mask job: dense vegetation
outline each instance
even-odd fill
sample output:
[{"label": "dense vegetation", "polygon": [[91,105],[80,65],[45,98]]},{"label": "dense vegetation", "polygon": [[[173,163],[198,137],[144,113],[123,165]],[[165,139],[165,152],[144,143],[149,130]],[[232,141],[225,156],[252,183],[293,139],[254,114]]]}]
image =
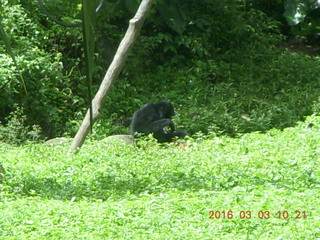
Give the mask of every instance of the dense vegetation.
[{"label": "dense vegetation", "polygon": [[[316,57],[300,53],[306,48],[301,40],[298,45],[286,42],[292,35],[286,26],[279,17],[278,5],[266,7],[262,0],[261,5],[247,1],[204,1],[199,3],[189,0],[182,3],[178,1],[159,1],[148,19],[120,77],[111,90],[106,102],[103,116],[97,125],[96,134],[102,137],[116,133],[127,133],[129,129],[116,125],[123,119],[130,118],[135,109],[150,101],[169,100],[173,102],[179,114],[176,119],[177,124],[192,134],[199,131],[233,135],[240,133],[254,131],[264,131],[273,127],[282,129],[291,126],[319,108],[319,82],[320,65]],[[1,79],[0,120],[4,126],[9,126],[15,116],[26,115],[21,127],[28,132],[36,125],[41,127],[42,137],[50,137],[75,134],[87,106],[87,91],[83,58],[81,28],[66,28],[49,21],[40,11],[35,1],[17,1],[3,2],[3,23],[7,31],[18,62],[19,70],[15,67],[9,55],[5,53],[4,45],[0,45],[1,53]],[[96,51],[95,60],[96,66],[93,82],[93,90],[97,89],[115,50],[137,6],[129,1],[107,1],[104,12],[99,14],[96,32]],[[50,11],[62,19],[76,18],[79,10],[69,5],[46,5]],[[0,138],[4,140],[6,134],[0,134]],[[299,51],[289,51],[287,46]],[[30,138],[17,135],[18,139]]]},{"label": "dense vegetation", "polygon": [[[72,155],[66,155],[70,141],[55,145],[43,143],[44,139],[60,136],[72,137],[77,129],[88,106],[81,28],[66,28],[51,22],[40,10],[35,0],[1,0],[0,5],[0,19],[9,38],[17,64],[12,60],[4,41],[0,43],[0,239],[208,239],[320,239],[319,217],[320,213],[320,76],[318,26],[318,9],[304,8],[306,15],[302,23],[290,27],[284,18],[284,0],[199,0],[158,0],[148,18],[119,78],[112,87],[106,100],[101,119],[95,124],[93,132],[79,153]],[[111,141],[108,135],[130,132],[123,124],[133,112],[147,102],[162,100],[173,101],[177,114],[174,120],[178,128],[188,131],[191,136],[184,141],[158,145],[153,138],[139,141],[139,147]],[[97,18],[93,94],[97,89],[132,16],[138,7],[139,0],[108,0]],[[79,21],[80,1],[45,1],[47,8],[56,19],[71,23]]]},{"label": "dense vegetation", "polygon": [[[151,141],[145,142],[139,148],[105,140],[88,142],[77,155],[65,156],[70,143],[58,146],[35,144],[19,147],[0,145],[0,155],[7,172],[5,182],[1,185],[0,198],[0,239],[7,239],[140,239],[292,239],[318,239],[320,235],[319,223],[320,205],[319,199],[320,173],[320,134],[320,117],[309,117],[306,121],[284,131],[273,129],[264,134],[256,133],[245,134],[239,138],[208,136],[198,136],[197,140],[188,140],[182,145],[171,144],[165,148]],[[221,211],[221,217],[217,219],[208,219],[211,215],[210,211]],[[247,214],[245,219],[240,218],[240,211],[251,211],[251,216]],[[233,217],[223,217],[222,211],[232,211]]]}]

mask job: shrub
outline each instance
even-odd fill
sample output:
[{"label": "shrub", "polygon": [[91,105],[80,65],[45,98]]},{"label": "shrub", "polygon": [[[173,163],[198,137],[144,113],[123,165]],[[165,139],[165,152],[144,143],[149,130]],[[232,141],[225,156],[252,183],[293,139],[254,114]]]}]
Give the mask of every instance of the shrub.
[{"label": "shrub", "polygon": [[11,144],[14,144],[19,145],[24,143],[28,141],[36,141],[40,140],[41,136],[41,129],[38,125],[34,125],[30,126],[26,125],[27,119],[26,114],[25,116],[23,108],[17,107],[15,111],[11,113],[10,114],[7,118],[8,122],[6,126],[4,126],[0,124],[0,141]]}]

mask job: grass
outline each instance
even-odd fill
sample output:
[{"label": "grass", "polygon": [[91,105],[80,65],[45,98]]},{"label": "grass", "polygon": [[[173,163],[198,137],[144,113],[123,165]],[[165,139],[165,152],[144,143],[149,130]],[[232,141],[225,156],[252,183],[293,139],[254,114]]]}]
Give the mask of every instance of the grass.
[{"label": "grass", "polygon": [[[170,239],[320,239],[320,160],[320,117],[313,116],[291,128],[287,128],[282,131],[274,129],[262,134],[257,132],[245,134],[237,138],[209,136],[203,136],[180,145],[160,146],[152,142],[144,142],[140,148],[104,141],[88,141],[78,155],[66,156],[68,145],[50,146],[42,144],[32,144],[18,147],[2,144],[0,148],[1,163],[6,170],[6,176],[1,186],[0,199],[0,239]],[[210,219],[211,211],[220,211],[220,218]],[[240,219],[240,211],[245,211],[246,218]],[[232,217],[222,214],[232,210]],[[300,219],[296,219],[300,211]]]}]

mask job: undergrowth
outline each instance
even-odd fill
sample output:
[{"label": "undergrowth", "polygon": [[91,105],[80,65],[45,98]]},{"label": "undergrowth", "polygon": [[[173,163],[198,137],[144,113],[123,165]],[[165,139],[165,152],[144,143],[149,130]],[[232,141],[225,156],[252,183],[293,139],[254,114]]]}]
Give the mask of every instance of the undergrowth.
[{"label": "undergrowth", "polygon": [[5,239],[227,239],[316,239],[320,237],[319,221],[320,153],[320,117],[312,116],[292,127],[281,130],[271,129],[265,133],[253,132],[234,138],[223,136],[198,134],[194,139],[190,138],[183,142],[163,146],[148,140],[138,147],[111,142],[107,140],[95,141],[88,141],[77,155],[65,156],[70,142],[60,145],[32,144],[18,147],[0,144],[1,165],[7,170],[1,186],[0,199],[0,238]]}]

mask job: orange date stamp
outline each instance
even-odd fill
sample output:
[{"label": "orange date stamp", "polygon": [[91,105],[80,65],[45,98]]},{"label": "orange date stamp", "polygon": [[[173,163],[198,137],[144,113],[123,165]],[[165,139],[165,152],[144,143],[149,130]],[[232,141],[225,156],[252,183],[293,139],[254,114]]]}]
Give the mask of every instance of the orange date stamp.
[{"label": "orange date stamp", "polygon": [[236,211],[238,212],[232,211],[209,211],[209,219],[268,219],[272,218],[283,219],[306,219],[307,217],[307,212],[305,211],[264,211],[260,210],[262,211]]}]

